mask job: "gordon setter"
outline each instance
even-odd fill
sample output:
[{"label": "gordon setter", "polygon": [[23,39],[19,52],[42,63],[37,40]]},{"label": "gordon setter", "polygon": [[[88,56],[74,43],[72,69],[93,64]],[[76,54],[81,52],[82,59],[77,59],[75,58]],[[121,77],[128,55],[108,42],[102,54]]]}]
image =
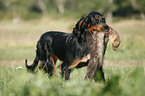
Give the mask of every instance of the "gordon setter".
[{"label": "gordon setter", "polygon": [[57,59],[61,60],[63,62],[61,65],[61,73],[63,78],[65,75],[65,80],[68,80],[70,75],[71,70],[75,67],[78,68],[85,66],[88,64],[90,58],[90,54],[92,43],[92,38],[93,32],[104,32],[109,30],[109,28],[105,21],[105,17],[101,14],[98,12],[92,12],[87,15],[88,16],[83,17],[78,21],[73,30],[72,33],[67,33],[55,31],[50,31],[43,34],[42,35],[37,43],[36,55],[32,65],[27,65],[27,59],[25,60],[25,64],[28,70],[34,71],[35,67],[37,66],[39,61],[41,61],[42,65],[42,68],[50,75],[54,75],[55,71],[55,64]]}]

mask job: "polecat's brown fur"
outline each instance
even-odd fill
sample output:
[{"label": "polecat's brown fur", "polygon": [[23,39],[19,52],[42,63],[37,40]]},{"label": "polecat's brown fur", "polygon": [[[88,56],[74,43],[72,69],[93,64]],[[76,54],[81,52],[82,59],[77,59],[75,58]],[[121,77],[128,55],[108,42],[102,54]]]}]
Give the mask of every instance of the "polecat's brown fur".
[{"label": "polecat's brown fur", "polygon": [[[105,53],[107,46],[108,41],[110,38],[110,42],[111,40],[113,50],[116,50],[120,44],[121,42],[118,34],[113,28],[109,27],[109,31],[107,32],[94,32],[93,36],[93,40],[91,41],[93,41],[92,48],[90,55],[91,57],[89,61],[87,69],[87,73],[86,78],[94,79],[96,81],[101,80],[101,82],[105,82],[105,78],[102,66],[103,66],[103,61]],[[99,78],[98,76],[99,73]]]}]

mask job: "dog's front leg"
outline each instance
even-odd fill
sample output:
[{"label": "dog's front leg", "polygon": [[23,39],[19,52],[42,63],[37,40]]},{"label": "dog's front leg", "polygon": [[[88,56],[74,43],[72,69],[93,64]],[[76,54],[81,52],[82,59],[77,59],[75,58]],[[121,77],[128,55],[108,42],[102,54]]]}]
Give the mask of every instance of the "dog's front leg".
[{"label": "dog's front leg", "polygon": [[64,70],[65,76],[65,80],[69,80],[71,69],[68,69],[68,67],[65,67]]},{"label": "dog's front leg", "polygon": [[94,80],[97,81],[101,81],[101,83],[104,83],[105,82],[105,78],[102,66],[97,66],[97,69],[94,74]]},{"label": "dog's front leg", "polygon": [[71,69],[69,69],[67,65],[69,64],[67,63],[62,63],[61,68],[61,75],[63,79],[65,74],[65,80],[69,80],[70,75],[71,71]]},{"label": "dog's front leg", "polygon": [[63,79],[64,77],[64,63],[62,63],[61,66],[61,75]]}]

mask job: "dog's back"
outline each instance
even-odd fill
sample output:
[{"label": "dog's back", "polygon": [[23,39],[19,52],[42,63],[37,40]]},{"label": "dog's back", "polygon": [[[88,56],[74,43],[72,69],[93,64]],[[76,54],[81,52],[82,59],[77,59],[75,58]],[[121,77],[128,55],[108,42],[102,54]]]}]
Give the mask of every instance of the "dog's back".
[{"label": "dog's back", "polygon": [[62,56],[63,53],[64,55],[65,45],[65,44],[67,37],[71,34],[57,31],[50,31],[48,32],[47,32],[41,35],[41,36],[37,44],[37,48],[36,52],[38,53],[39,57],[44,59],[45,56],[46,58],[46,53],[48,53],[44,51],[47,50],[50,52],[48,54],[52,55],[53,54],[57,55],[58,58],[60,53],[61,55],[60,60]]}]

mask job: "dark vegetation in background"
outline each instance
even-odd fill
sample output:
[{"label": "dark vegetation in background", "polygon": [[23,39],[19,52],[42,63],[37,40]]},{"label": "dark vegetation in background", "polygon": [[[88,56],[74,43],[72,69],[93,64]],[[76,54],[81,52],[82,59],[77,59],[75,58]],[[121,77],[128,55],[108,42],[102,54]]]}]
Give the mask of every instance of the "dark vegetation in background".
[{"label": "dark vegetation in background", "polygon": [[[136,10],[131,3],[131,1],[136,1],[134,0],[114,0],[115,6],[117,6],[116,10],[114,11],[113,12],[113,16],[118,17],[122,17],[126,18],[124,17],[131,19],[137,19],[139,18],[137,18],[139,14],[140,16],[140,14],[139,10]],[[144,19],[140,17],[139,19],[140,19]]]},{"label": "dark vegetation in background", "polygon": [[63,16],[74,17],[80,18],[80,16],[85,15],[90,12],[93,11],[98,11],[104,14],[110,19],[114,16],[115,17],[120,17],[132,19],[145,19],[145,14],[144,16],[145,10],[144,8],[145,2],[144,0],[90,0],[92,1],[88,0],[28,0],[30,1],[24,0],[0,0],[0,19],[6,18],[6,19],[8,18],[18,22],[20,19],[24,19],[25,20],[38,18],[41,16],[45,15],[54,16],[59,15],[59,17]]}]

